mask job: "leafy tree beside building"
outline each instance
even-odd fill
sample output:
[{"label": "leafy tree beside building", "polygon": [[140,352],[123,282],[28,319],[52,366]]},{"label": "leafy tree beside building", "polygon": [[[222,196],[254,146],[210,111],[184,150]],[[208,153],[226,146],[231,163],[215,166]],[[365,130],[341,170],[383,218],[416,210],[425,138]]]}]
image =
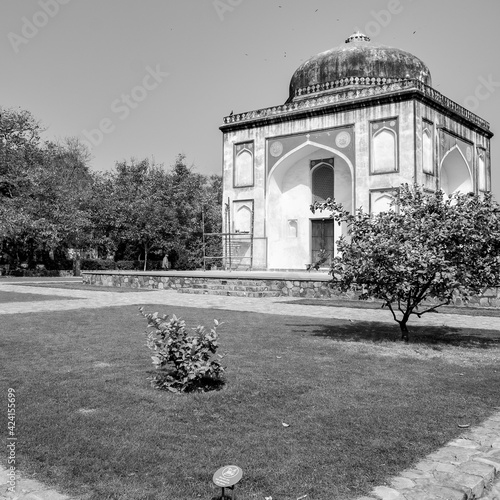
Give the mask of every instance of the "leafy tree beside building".
[{"label": "leafy tree beside building", "polygon": [[354,214],[347,213],[341,205],[330,199],[323,203],[316,203],[311,210],[328,210],[339,224],[347,224],[349,237],[338,240],[338,256],[333,260],[331,271],[335,285],[342,291],[358,291],[360,299],[376,298],[382,300],[400,327],[403,339],[408,341],[409,333],[407,323],[412,315],[419,317],[453,301],[457,297],[461,297],[466,301],[474,294],[480,294],[485,288],[500,285],[500,207],[488,193],[483,196],[471,194],[455,194],[447,196],[441,190],[428,195],[418,186],[402,185],[390,211],[371,215],[360,209]]}]

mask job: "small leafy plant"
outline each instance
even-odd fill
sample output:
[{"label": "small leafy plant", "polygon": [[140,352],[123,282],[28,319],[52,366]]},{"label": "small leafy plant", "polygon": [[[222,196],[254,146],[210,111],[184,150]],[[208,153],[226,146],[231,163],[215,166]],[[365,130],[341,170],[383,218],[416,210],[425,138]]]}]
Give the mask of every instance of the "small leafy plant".
[{"label": "small leafy plant", "polygon": [[158,389],[166,390],[177,393],[198,390],[206,391],[215,389],[221,386],[223,382],[221,378],[225,368],[213,356],[218,356],[221,360],[223,355],[217,354],[218,342],[217,327],[221,324],[214,319],[214,327],[208,332],[201,324],[194,329],[194,335],[189,335],[184,321],[174,315],[169,319],[168,315],[159,316],[157,312],[153,313],[145,313],[142,307],[138,309],[148,322],[148,327],[154,330],[147,333],[147,345],[154,353],[152,360],[157,372],[151,379],[152,386]]},{"label": "small leafy plant", "polygon": [[319,270],[325,263],[327,263],[330,257],[330,253],[326,253],[328,252],[324,249],[321,249],[318,253],[317,259],[316,261],[312,263],[307,265],[306,268],[307,271],[315,270]]}]

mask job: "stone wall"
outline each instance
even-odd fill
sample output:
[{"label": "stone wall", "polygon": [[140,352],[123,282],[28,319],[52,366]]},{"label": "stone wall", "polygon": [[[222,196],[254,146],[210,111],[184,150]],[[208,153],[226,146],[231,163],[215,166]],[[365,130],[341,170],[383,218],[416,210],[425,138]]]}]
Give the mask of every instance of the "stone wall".
[{"label": "stone wall", "polygon": [[[200,276],[205,273],[176,273],[154,272],[147,273],[137,272],[83,271],[82,276],[85,284],[109,287],[122,287],[142,289],[169,289],[184,293],[212,294],[254,297],[264,297],[268,296],[281,297],[328,298],[334,298],[338,300],[356,300],[358,296],[354,293],[341,294],[329,286],[330,276],[311,273],[306,277],[293,277],[287,280],[285,276],[278,278],[252,277],[237,275],[233,277],[229,276],[218,277]],[[454,306],[491,307],[500,308],[500,287],[487,289],[479,296],[473,296],[467,305],[459,296],[454,301]]]},{"label": "stone wall", "polygon": [[239,277],[231,278],[215,278],[188,276],[174,276],[122,274],[100,274],[96,272],[83,272],[83,282],[86,284],[102,286],[154,289],[170,289],[188,293],[209,293],[223,295],[246,296],[282,296],[320,298],[327,298],[338,294],[328,286],[328,280],[309,279],[307,280],[301,279],[288,280],[284,279],[247,279]]}]

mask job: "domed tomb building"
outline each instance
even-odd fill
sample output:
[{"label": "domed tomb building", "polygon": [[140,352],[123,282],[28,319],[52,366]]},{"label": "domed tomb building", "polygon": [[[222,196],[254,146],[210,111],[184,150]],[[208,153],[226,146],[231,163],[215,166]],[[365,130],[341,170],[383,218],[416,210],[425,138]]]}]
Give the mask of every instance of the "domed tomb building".
[{"label": "domed tomb building", "polygon": [[386,210],[401,183],[416,183],[431,191],[441,188],[448,194],[458,191],[480,193],[490,190],[490,139],[492,135],[488,122],[433,89],[430,71],[419,58],[402,50],[377,44],[361,33],[355,33],[342,45],[312,57],[297,69],[291,78],[288,101],[283,105],[227,116],[221,128],[223,135],[224,249],[227,265],[239,269],[304,270],[306,265],[316,261],[322,249],[331,257],[336,253],[335,242],[345,230],[330,219],[328,213],[312,213],[309,208],[312,202],[334,198],[352,212],[359,207],[374,213]]}]

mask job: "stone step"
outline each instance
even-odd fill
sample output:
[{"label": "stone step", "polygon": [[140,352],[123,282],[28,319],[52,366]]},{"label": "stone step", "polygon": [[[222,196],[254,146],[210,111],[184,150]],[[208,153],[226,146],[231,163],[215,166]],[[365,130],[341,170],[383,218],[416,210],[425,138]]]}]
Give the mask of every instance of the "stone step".
[{"label": "stone step", "polygon": [[249,297],[255,298],[274,297],[280,297],[281,293],[278,291],[271,291],[267,290],[263,291],[253,291],[217,289],[217,290],[210,289],[190,288],[185,287],[177,289],[177,293],[192,294],[196,294],[217,295],[226,296]]},{"label": "stone step", "polygon": [[[266,286],[264,280],[218,280],[196,279],[188,280],[184,282],[192,287],[196,287],[200,286],[204,287],[227,286]],[[269,280],[268,283],[273,280]]]},{"label": "stone step", "polygon": [[269,287],[263,284],[251,286],[247,285],[229,284],[225,285],[215,284],[209,284],[206,283],[202,284],[192,284],[187,287],[182,288],[189,288],[199,290],[216,290],[237,291],[258,292],[262,292],[269,291]]}]

